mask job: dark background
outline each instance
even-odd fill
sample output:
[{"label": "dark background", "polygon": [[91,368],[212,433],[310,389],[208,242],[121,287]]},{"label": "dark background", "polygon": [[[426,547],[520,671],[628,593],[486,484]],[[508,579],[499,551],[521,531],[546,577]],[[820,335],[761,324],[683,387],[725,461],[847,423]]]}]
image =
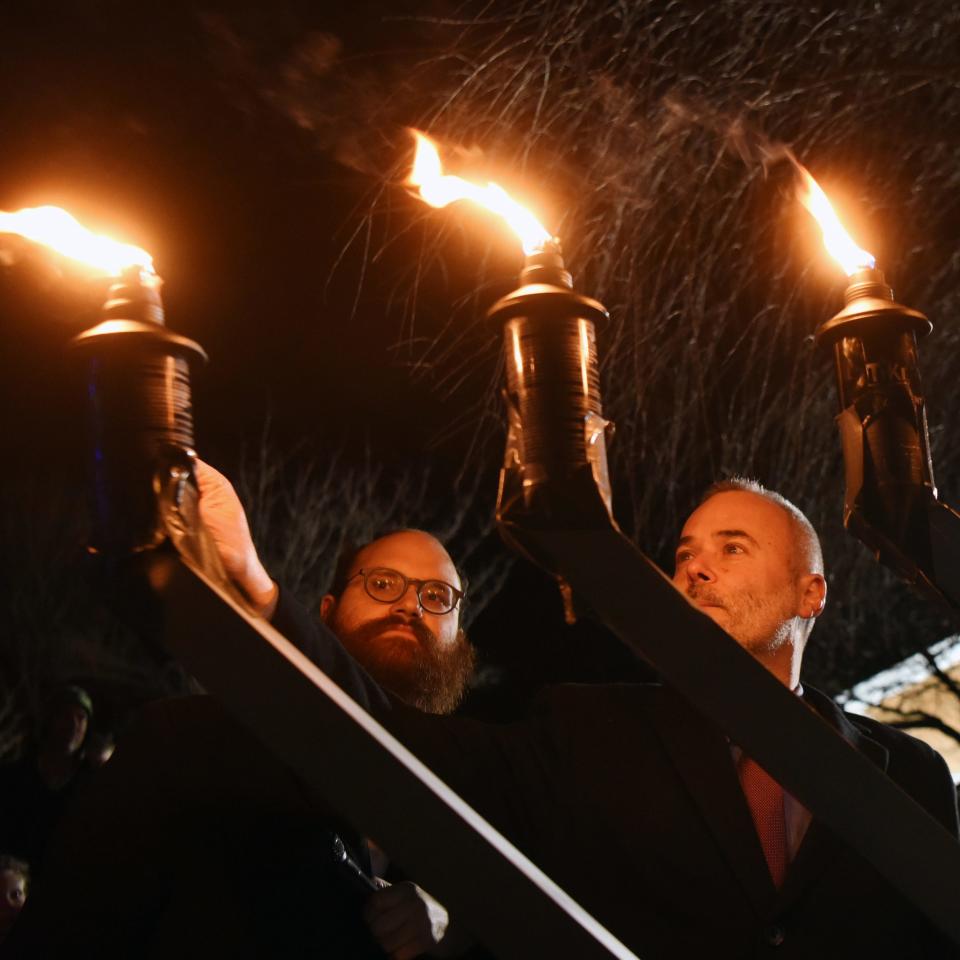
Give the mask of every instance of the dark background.
[{"label": "dark background", "polygon": [[[669,564],[674,536],[701,489],[721,474],[748,472],[797,501],[823,531],[833,600],[809,654],[808,678],[833,693],[947,634],[949,621],[882,573],[841,530],[842,480],[830,364],[809,346],[811,331],[840,307],[843,282],[794,196],[789,168],[763,161],[769,142],[790,143],[826,186],[858,241],[876,253],[902,301],[931,315],[937,330],[922,352],[941,493],[956,503],[960,464],[954,450],[960,106],[956,11],[950,3],[851,4],[844,10],[731,0],[714,4],[528,2],[507,4],[367,3],[338,6],[279,0],[269,4],[167,3],[160,8],[107,2],[6,5],[0,15],[0,210],[56,203],[93,228],[147,248],[163,278],[168,325],[204,345],[211,363],[194,381],[198,451],[238,482],[270,569],[311,603],[320,595],[339,539],[402,523],[425,525],[447,538],[473,584],[472,629],[488,681],[521,697],[542,680],[632,677],[644,671],[595,626],[563,627],[558,598],[547,577],[507,556],[491,527],[501,449],[499,332],[483,321],[486,307],[516,284],[521,251],[502,226],[468,209],[430,210],[402,189],[411,151],[407,125],[429,129],[446,145],[445,160],[467,175],[492,177],[530,204],[561,237],[579,289],[606,302],[612,321],[599,332],[606,408],[619,427],[611,455],[618,520],[658,562]],[[71,676],[97,676],[117,688],[144,691],[166,682],[161,672],[90,600],[83,560],[83,393],[65,346],[95,320],[105,284],[34,249],[9,243],[0,276],[5,464],[0,490],[4,561],[3,684],[28,716],[42,686]]]}]

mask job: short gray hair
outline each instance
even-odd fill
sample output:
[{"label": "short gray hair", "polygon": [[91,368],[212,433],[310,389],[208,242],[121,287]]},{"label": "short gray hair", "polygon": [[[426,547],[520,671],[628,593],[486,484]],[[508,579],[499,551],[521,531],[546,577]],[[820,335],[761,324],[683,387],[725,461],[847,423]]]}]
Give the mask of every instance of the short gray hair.
[{"label": "short gray hair", "polygon": [[716,495],[726,492],[748,492],[764,498],[784,511],[791,523],[797,548],[795,558],[799,573],[814,573],[823,574],[824,568],[821,544],[815,529],[802,511],[779,493],[768,489],[755,479],[739,476],[734,476],[714,483],[705,490],[700,500],[701,505]]}]

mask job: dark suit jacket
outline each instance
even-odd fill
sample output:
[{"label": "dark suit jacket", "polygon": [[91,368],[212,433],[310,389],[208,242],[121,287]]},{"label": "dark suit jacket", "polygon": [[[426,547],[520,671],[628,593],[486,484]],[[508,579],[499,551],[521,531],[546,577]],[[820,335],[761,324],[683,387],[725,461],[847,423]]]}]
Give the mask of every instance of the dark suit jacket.
[{"label": "dark suit jacket", "polygon": [[[384,712],[383,721],[440,775],[643,959],[686,957],[838,957],[903,958],[948,956],[952,953],[923,918],[866,863],[814,820],[781,890],[773,887],[724,734],[665,686],[635,684],[557,687],[547,692],[529,718],[502,727],[454,718],[431,718],[399,706]],[[805,701],[945,826],[944,843],[958,836],[956,792],[944,760],[923,742],[867,718],[846,716],[824,695],[808,689]],[[275,623],[313,656],[330,658],[335,638],[284,597]],[[341,679],[355,686],[351,691],[374,705],[382,701],[371,680],[356,674]]]}]

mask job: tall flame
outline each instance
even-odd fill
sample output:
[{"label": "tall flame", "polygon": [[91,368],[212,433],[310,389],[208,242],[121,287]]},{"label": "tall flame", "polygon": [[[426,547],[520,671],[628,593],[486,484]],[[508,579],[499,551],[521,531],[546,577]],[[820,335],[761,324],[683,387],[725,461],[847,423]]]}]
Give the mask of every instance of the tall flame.
[{"label": "tall flame", "polygon": [[821,229],[826,249],[837,261],[849,276],[859,269],[867,267],[872,268],[875,264],[875,259],[872,254],[858,247],[842,225],[827,196],[813,177],[802,165],[796,164],[803,184],[797,188],[799,199],[817,221]]},{"label": "tall flame", "polygon": [[455,201],[463,199],[469,200],[502,217],[518,236],[527,255],[532,254],[543,248],[553,238],[532,213],[515,201],[497,183],[489,182],[484,186],[472,183],[457,176],[443,174],[440,158],[434,143],[420,132],[412,130],[417,146],[413,167],[407,182],[411,186],[419,188],[420,197],[431,206],[442,208]]},{"label": "tall flame", "polygon": [[111,275],[120,274],[126,267],[141,266],[148,272],[153,272],[152,256],[143,249],[96,234],[84,227],[65,210],[51,205],[32,208],[26,208],[13,213],[0,211],[0,233],[15,234],[50,247],[62,255],[79,261]]}]

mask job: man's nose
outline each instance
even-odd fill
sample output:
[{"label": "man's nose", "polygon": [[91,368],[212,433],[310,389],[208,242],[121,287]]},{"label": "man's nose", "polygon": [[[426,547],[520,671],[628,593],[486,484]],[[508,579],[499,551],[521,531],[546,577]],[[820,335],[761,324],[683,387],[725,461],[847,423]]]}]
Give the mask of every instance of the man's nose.
[{"label": "man's nose", "polygon": [[688,580],[692,582],[711,582],[715,581],[716,577],[712,567],[709,562],[709,558],[700,553],[689,559],[685,565],[685,570]]},{"label": "man's nose", "polygon": [[392,611],[398,613],[403,613],[413,617],[423,618],[423,610],[420,602],[415,584],[410,583],[404,593],[392,604]]}]

